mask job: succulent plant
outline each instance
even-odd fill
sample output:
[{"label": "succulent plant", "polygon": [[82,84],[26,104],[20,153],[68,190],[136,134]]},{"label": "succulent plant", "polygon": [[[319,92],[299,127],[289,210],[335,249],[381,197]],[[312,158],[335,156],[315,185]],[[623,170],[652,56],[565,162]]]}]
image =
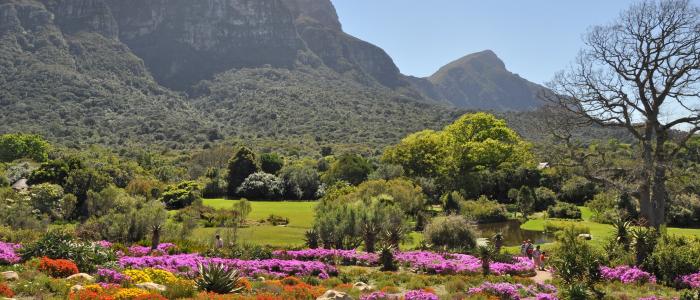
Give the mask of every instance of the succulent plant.
[{"label": "succulent plant", "polygon": [[243,288],[239,283],[241,277],[239,271],[235,269],[226,267],[222,264],[214,264],[212,263],[205,266],[200,263],[198,267],[200,276],[196,281],[196,285],[200,290],[220,294],[239,293]]}]

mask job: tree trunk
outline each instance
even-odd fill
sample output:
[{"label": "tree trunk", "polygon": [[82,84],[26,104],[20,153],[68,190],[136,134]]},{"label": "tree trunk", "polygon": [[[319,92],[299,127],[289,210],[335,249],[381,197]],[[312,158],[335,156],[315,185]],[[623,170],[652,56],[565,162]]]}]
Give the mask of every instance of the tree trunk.
[{"label": "tree trunk", "polygon": [[655,162],[653,176],[652,196],[651,201],[654,214],[654,218],[650,225],[657,229],[659,229],[661,225],[665,224],[665,214],[668,195],[666,187],[666,175],[667,169],[665,156],[666,152],[665,145],[667,138],[666,132],[657,133],[656,139]]},{"label": "tree trunk", "polygon": [[639,188],[639,194],[640,212],[641,218],[650,225],[655,219],[655,215],[651,197],[652,181],[652,175],[654,171],[654,161],[653,148],[651,140],[653,134],[652,127],[649,123],[647,123],[643,137],[645,138],[640,141],[641,145],[643,164],[641,172],[641,182]]}]

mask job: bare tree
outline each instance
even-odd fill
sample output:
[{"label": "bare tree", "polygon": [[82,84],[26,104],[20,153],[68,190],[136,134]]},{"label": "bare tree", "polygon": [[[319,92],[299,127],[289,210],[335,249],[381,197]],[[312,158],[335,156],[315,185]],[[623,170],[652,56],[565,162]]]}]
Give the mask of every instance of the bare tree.
[{"label": "bare tree", "polygon": [[[700,128],[700,8],[685,0],[663,0],[659,2],[649,0],[635,4],[621,14],[618,20],[608,25],[593,27],[584,38],[586,46],[568,69],[558,74],[548,86],[554,92],[541,95],[544,99],[600,125],[626,128],[638,141],[640,157],[643,163],[640,169],[638,192],[642,217],[652,226],[657,227],[665,223],[665,210],[667,198],[666,182],[668,163],[685,144]],[[667,142],[673,142],[677,146],[672,146]]]}]

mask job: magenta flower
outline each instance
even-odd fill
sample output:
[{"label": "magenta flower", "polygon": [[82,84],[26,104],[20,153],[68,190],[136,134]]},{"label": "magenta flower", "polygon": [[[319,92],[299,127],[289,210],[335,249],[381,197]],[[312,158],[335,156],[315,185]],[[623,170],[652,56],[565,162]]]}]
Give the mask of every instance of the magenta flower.
[{"label": "magenta flower", "polygon": [[694,289],[699,288],[700,288],[700,272],[692,274],[688,275],[686,275],[681,277],[681,282],[689,287]]},{"label": "magenta flower", "polygon": [[404,300],[439,300],[439,299],[435,294],[420,290],[411,290],[413,291],[408,291],[404,296]]},{"label": "magenta flower", "polygon": [[9,243],[0,242],[0,265],[5,264],[14,264],[19,263],[20,259],[19,255],[15,252],[20,249],[22,245]]},{"label": "magenta flower", "polygon": [[632,266],[621,265],[613,268],[602,266],[600,270],[602,278],[607,280],[614,281],[619,281],[623,283],[656,283],[656,279],[655,276],[636,267]]}]

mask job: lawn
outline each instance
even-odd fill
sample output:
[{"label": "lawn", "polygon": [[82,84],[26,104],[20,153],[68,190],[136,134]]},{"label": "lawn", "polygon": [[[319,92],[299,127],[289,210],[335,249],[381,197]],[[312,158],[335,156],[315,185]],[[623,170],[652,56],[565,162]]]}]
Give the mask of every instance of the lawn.
[{"label": "lawn", "polygon": [[[252,209],[248,219],[252,221],[257,221],[266,219],[272,214],[289,218],[289,227],[311,228],[313,223],[314,215],[314,208],[317,202],[305,201],[250,201]],[[215,208],[231,208],[234,203],[238,202],[238,200],[214,199],[204,199],[203,204]]]},{"label": "lawn", "polygon": [[[592,244],[602,246],[608,238],[614,234],[613,228],[611,225],[599,223],[592,221],[593,214],[589,208],[581,206],[582,217],[582,221],[571,221],[587,226],[590,230],[592,237]],[[528,220],[528,221],[522,224],[520,228],[524,230],[543,231],[545,221],[544,217],[539,217],[537,218]],[[682,228],[667,228],[667,232],[672,235],[679,235],[687,237],[696,237],[700,238],[700,229]]]},{"label": "lawn", "polygon": [[[288,218],[290,223],[286,226],[258,225],[238,229],[238,240],[245,243],[276,246],[282,247],[289,246],[302,246],[304,243],[304,233],[312,227],[314,218],[314,208],[317,202],[305,201],[250,201],[252,210],[248,218],[249,221],[258,221],[267,219],[272,214]],[[213,241],[214,234],[220,234],[224,235],[224,229],[220,228],[197,228],[192,236],[192,239],[208,242]],[[239,200],[215,199],[204,199],[203,204],[215,208],[230,208]]]}]

